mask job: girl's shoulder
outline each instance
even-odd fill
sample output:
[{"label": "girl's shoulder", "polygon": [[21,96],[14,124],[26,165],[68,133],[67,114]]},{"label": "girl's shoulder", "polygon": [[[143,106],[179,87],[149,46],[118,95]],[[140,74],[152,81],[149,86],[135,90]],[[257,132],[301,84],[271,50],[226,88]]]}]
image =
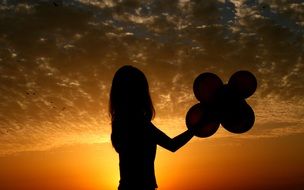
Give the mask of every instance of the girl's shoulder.
[{"label": "girl's shoulder", "polygon": [[153,121],[149,121],[146,123],[146,127],[150,134],[152,133],[153,134],[158,133],[159,129],[151,122]]}]

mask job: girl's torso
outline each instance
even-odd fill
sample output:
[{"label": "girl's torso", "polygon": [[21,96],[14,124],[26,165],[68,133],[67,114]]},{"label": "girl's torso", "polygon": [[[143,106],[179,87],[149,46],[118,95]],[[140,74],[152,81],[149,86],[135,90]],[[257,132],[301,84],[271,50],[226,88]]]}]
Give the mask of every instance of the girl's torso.
[{"label": "girl's torso", "polygon": [[117,135],[116,140],[118,145],[115,149],[119,152],[120,180],[119,190],[126,189],[138,189],[140,190],[153,189],[157,188],[156,177],[155,179],[154,162],[156,153],[156,149],[157,145],[153,135],[154,126],[149,124],[151,123],[143,120],[128,120],[130,121],[118,122],[114,125],[120,125],[116,127],[124,130],[117,133],[113,133],[113,136]]}]

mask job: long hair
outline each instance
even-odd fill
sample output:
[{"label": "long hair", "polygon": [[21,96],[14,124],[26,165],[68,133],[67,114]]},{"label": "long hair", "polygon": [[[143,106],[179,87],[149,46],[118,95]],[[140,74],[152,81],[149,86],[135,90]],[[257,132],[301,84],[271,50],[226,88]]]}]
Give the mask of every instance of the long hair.
[{"label": "long hair", "polygon": [[114,76],[110,92],[109,105],[109,111],[111,119],[112,125],[112,130],[111,139],[113,147],[117,150],[119,145],[121,135],[126,129],[122,128],[127,126],[125,125],[122,126],[120,121],[124,121],[126,119],[134,117],[141,117],[149,122],[154,117],[155,113],[149,90],[148,82],[143,72],[136,68],[130,65],[126,65],[117,70]]}]

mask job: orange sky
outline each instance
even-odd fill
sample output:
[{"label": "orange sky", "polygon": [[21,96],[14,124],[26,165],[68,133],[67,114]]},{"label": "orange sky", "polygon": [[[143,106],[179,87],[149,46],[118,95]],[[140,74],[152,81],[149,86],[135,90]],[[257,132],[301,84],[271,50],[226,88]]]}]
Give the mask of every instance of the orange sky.
[{"label": "orange sky", "polygon": [[[209,190],[222,189],[284,189],[288,188],[295,189],[303,184],[303,159],[302,146],[299,142],[303,140],[303,135],[295,135],[286,139],[286,137],[276,141],[270,140],[249,140],[245,142],[231,138],[223,139],[207,139],[195,140],[190,143],[174,154],[168,151],[159,148],[156,163],[156,173],[158,181],[159,189],[168,190],[175,189],[179,190],[188,189],[192,190],[205,189]],[[47,151],[33,152],[27,152],[0,158],[1,169],[0,180],[2,189],[63,189],[90,190],[107,189],[111,190],[116,188],[118,180],[118,158],[110,144],[106,143],[105,144],[79,145],[67,146]]]},{"label": "orange sky", "polygon": [[203,72],[214,72],[226,83],[231,75],[238,70],[250,70],[258,79],[258,90],[248,101],[255,112],[256,119],[254,127],[249,132],[239,135],[231,134],[221,127],[214,136],[204,139],[194,138],[184,147],[175,154],[159,148],[155,164],[159,190],[278,189],[301,189],[304,185],[303,147],[304,141],[304,85],[304,46],[304,4],[298,1],[250,1],[240,0],[222,1],[170,0],[170,2],[146,0],[148,1],[127,0],[122,2],[114,0],[99,1],[87,0],[60,0],[56,1],[0,1],[0,177],[0,189],[9,190],[101,190],[112,190],[117,188],[119,179],[118,156],[109,142],[110,128],[108,113],[108,95],[113,74],[121,65],[130,64],[141,69],[147,76],[156,112],[155,125],[172,137],[186,130],[185,116],[188,109],[197,102],[192,91],[193,82],[196,76]]}]

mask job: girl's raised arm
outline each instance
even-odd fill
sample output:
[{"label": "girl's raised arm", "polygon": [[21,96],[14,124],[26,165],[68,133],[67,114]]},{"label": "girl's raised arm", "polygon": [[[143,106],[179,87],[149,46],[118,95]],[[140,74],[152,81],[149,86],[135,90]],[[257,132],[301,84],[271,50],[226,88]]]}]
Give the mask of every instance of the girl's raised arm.
[{"label": "girl's raised arm", "polygon": [[191,130],[187,130],[184,132],[173,138],[171,138],[168,136],[163,132],[156,127],[151,123],[153,130],[153,135],[156,141],[156,143],[166,149],[172,151],[170,152],[174,152],[176,151],[183,146],[194,136],[194,132]]}]

